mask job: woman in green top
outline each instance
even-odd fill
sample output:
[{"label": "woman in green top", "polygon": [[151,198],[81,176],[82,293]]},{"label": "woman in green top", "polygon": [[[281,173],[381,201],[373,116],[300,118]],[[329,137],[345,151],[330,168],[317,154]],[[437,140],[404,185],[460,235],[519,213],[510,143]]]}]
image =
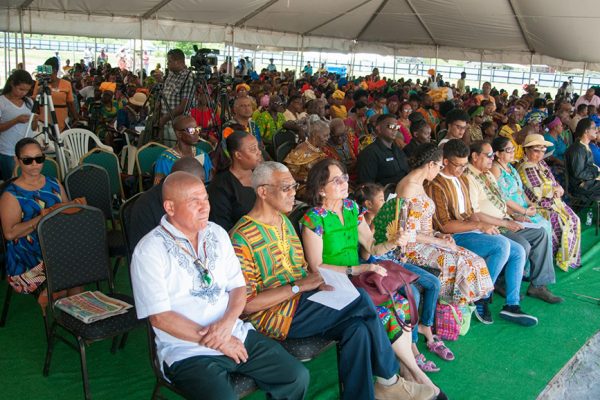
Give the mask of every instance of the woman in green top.
[{"label": "woman in green top", "polygon": [[[316,273],[320,267],[354,275],[369,271],[374,271],[382,275],[386,275],[386,269],[375,264],[360,264],[358,249],[359,244],[371,254],[380,256],[398,247],[407,245],[407,234],[401,233],[391,240],[376,245],[372,232],[359,211],[358,205],[353,201],[348,199],[348,176],[343,165],[338,161],[330,158],[319,161],[308,173],[306,192],[312,208],[307,212],[300,222],[306,229],[301,230],[305,254],[310,270]],[[402,328],[396,319],[396,315],[402,316],[404,311],[397,306],[395,311],[391,300],[376,307],[377,313],[386,327],[394,351],[404,368],[400,371],[404,378],[434,387],[437,396],[440,391],[418,367],[411,349],[411,334],[402,334]],[[403,299],[398,296],[396,303],[400,305]]]}]

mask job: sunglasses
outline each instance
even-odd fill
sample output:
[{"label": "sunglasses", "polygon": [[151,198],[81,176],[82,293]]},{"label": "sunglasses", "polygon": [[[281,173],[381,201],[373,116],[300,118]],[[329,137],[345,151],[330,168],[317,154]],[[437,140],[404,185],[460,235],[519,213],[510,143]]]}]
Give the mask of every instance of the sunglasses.
[{"label": "sunglasses", "polygon": [[188,128],[178,129],[178,131],[184,131],[190,135],[193,135],[198,134],[201,132],[202,128],[200,127],[192,127]]},{"label": "sunglasses", "polygon": [[394,130],[400,130],[400,126],[397,124],[389,124],[388,123],[387,128]]},{"label": "sunglasses", "polygon": [[334,183],[335,185],[340,186],[343,184],[348,182],[349,180],[349,175],[347,174],[343,174],[338,176],[337,176],[329,181],[327,182],[330,183]]},{"label": "sunglasses", "polygon": [[494,157],[494,152],[492,151],[493,152],[484,153],[480,153],[478,154],[483,154],[485,156],[490,159],[493,159]]},{"label": "sunglasses", "polygon": [[546,148],[532,148],[532,151],[538,153],[544,153],[546,152]]},{"label": "sunglasses", "polygon": [[38,164],[43,164],[45,160],[45,155],[40,155],[42,156],[32,157],[28,157],[20,158],[24,165],[31,165],[34,161]]}]

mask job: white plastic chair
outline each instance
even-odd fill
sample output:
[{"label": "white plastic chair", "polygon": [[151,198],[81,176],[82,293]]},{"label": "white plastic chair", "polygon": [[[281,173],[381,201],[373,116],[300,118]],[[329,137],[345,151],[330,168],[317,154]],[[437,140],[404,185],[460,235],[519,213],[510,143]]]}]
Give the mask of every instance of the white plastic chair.
[{"label": "white plastic chair", "polygon": [[61,135],[66,150],[69,157],[69,169],[75,168],[79,164],[81,157],[89,151],[89,142],[93,141],[97,147],[113,153],[112,147],[103,144],[97,136],[93,132],[79,128],[75,128],[64,131]]}]

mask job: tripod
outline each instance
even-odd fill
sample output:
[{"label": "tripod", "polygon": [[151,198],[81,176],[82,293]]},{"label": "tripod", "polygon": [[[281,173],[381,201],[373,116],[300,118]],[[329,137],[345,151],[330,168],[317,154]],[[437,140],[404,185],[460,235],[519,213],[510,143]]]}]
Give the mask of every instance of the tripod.
[{"label": "tripod", "polygon": [[[47,149],[51,140],[54,144],[55,152],[55,157],[60,170],[61,176],[65,177],[68,170],[64,149],[64,143],[60,135],[60,131],[58,126],[56,113],[52,99],[50,86],[48,85],[50,77],[42,74],[39,79],[40,89],[32,108],[33,112],[30,119],[25,137],[30,137],[33,116],[38,110],[42,110],[44,118],[42,128],[42,132],[36,136],[44,135],[44,149]],[[49,116],[51,119],[51,125],[48,121]]]}]

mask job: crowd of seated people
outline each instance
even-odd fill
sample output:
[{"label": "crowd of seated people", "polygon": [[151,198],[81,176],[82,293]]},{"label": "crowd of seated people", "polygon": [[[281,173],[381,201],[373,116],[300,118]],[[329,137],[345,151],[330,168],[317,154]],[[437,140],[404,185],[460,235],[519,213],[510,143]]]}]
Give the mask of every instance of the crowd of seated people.
[{"label": "crowd of seated people", "polygon": [[[552,292],[557,275],[581,266],[581,223],[566,194],[600,200],[600,151],[596,145],[599,120],[589,117],[589,107],[595,107],[593,89],[580,98],[577,109],[565,98],[548,101],[531,86],[521,98],[484,82],[482,89],[462,92],[444,82],[452,96],[439,96],[439,82],[383,79],[375,69],[368,77],[354,80],[325,73],[294,77],[266,67],[254,79],[244,77],[225,88],[232,114],[223,122],[222,141],[204,96],[185,113],[189,100],[177,91],[167,96],[174,119],[162,118],[168,147],[155,162],[154,187],[142,195],[134,209],[133,243],[132,282],[139,317],[148,317],[156,331],[159,356],[166,377],[192,397],[227,399],[235,396],[226,376],[233,371],[251,376],[273,398],[304,398],[308,382],[307,370],[283,350],[276,341],[317,336],[341,342],[339,374],[344,398],[413,399],[446,398],[428,376],[444,367],[416,347],[421,336],[429,353],[447,362],[459,358],[436,333],[436,313],[441,303],[469,309],[482,324],[493,324],[490,301],[506,298],[499,318],[525,327],[545,323],[521,308],[521,282],[529,282],[526,295],[554,305],[565,300]],[[73,121],[84,120],[117,152],[115,137],[144,123],[148,107],[159,101],[150,92],[163,74],[144,77],[105,64],[97,69],[75,65],[68,77],[51,85],[70,85],[62,100]],[[43,283],[26,281],[30,270],[44,275],[34,229],[39,218],[66,199],[60,183],[39,174],[44,155],[35,141],[17,146],[15,159],[22,172],[0,199],[3,232],[9,243],[9,278],[16,290],[39,293]],[[374,300],[361,287],[356,301],[337,311],[307,299],[317,291],[333,289],[324,283],[320,268],[347,274],[354,284],[364,272],[387,276],[384,261],[418,276],[412,295],[405,289],[395,291],[383,302]],[[19,108],[25,104],[23,91],[37,90],[37,86],[21,72],[8,83],[2,95]],[[169,78],[180,88],[188,87],[180,52],[169,52]],[[22,131],[29,119],[13,113],[9,122],[0,108],[0,132],[16,127]],[[291,132],[292,148],[283,158],[274,148],[279,132]],[[11,154],[16,142],[0,134],[1,155]],[[298,222],[287,217],[303,203],[307,210]],[[44,208],[30,198],[46,186]],[[420,313],[419,323],[410,327],[410,313]],[[409,309],[410,295],[422,306]],[[202,139],[211,144],[211,151],[197,145]],[[211,79],[208,86],[212,91],[217,82]]]}]

